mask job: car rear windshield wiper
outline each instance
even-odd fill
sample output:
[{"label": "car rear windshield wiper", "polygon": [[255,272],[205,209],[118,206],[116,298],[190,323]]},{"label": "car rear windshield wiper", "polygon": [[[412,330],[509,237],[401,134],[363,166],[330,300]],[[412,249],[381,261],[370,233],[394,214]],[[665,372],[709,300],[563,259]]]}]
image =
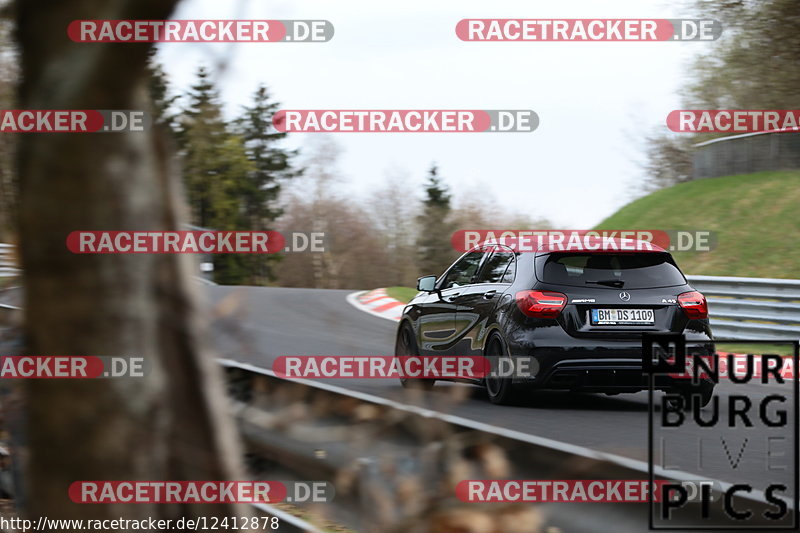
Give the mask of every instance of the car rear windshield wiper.
[{"label": "car rear windshield wiper", "polygon": [[620,288],[624,286],[624,281],[617,279],[606,279],[604,280],[588,280],[584,282],[587,284],[593,284],[604,285],[613,287]]}]

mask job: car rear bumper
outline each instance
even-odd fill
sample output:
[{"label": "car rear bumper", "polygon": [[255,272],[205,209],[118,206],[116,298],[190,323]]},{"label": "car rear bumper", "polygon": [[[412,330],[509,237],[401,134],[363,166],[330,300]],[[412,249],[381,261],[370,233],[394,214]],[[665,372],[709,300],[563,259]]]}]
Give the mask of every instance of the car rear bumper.
[{"label": "car rear bumper", "polygon": [[[524,356],[536,362],[527,366],[535,370],[528,375],[518,375],[513,378],[514,382],[542,389],[578,390],[589,392],[635,392],[649,389],[651,377],[643,370],[641,341],[602,341],[571,338],[560,347],[531,346],[525,343],[508,346],[512,356]],[[668,391],[692,386],[691,378],[674,375],[655,375],[654,380],[654,389]],[[687,355],[707,356],[714,353],[714,345],[710,338],[687,340]],[[704,380],[705,386],[713,385],[712,381]]]},{"label": "car rear bumper", "polygon": [[[588,392],[634,392],[646,390],[650,387],[650,376],[642,371],[641,360],[610,360],[575,360],[558,362],[532,380],[520,380],[524,383],[539,389],[549,389],[572,390]],[[655,375],[653,385],[655,390],[669,391],[692,386],[692,379],[665,375]],[[711,381],[704,380],[706,386],[713,385]]]}]

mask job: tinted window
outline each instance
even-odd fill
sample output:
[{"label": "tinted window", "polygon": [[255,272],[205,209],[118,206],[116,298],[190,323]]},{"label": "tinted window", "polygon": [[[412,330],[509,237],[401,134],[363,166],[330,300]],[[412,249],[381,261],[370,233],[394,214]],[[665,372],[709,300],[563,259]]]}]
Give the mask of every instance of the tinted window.
[{"label": "tinted window", "polygon": [[[544,261],[543,267],[539,271],[541,280],[548,283],[578,286],[608,286],[615,288],[621,286],[617,282],[623,282],[622,288],[640,288],[674,286],[686,283],[685,279],[668,254],[659,253],[591,254],[579,253],[581,254],[551,254],[537,258],[537,262]],[[600,284],[592,283],[599,281],[605,282]]]},{"label": "tinted window", "polygon": [[484,265],[476,282],[479,283],[497,283],[502,282],[509,265],[513,261],[514,255],[512,252],[493,252]]},{"label": "tinted window", "polygon": [[482,258],[486,254],[482,252],[470,252],[457,262],[450,270],[441,288],[444,289],[457,286],[462,286],[471,283],[473,277],[476,272]]}]

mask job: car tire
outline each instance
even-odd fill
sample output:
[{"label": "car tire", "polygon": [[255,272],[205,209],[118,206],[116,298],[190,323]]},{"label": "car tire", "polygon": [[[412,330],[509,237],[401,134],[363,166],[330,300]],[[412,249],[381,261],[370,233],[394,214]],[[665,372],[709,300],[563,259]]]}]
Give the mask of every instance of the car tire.
[{"label": "car tire", "polygon": [[709,404],[713,397],[713,393],[714,385],[703,383],[698,386],[683,387],[674,391],[673,394],[677,394],[681,396],[683,400],[683,410],[690,411],[693,407],[693,402],[698,401],[693,399],[695,396],[699,397],[699,407],[702,408]]},{"label": "car tire", "polygon": [[686,405],[691,406],[693,401],[698,401],[693,399],[693,395],[699,397],[699,407],[702,408],[709,404],[713,397],[713,392],[714,386],[706,383],[701,383],[700,385],[694,386],[687,389],[682,392],[684,399]]},{"label": "car tire", "polygon": [[[395,356],[419,356],[419,351],[412,328],[408,323],[404,323],[398,331],[395,348]],[[411,379],[403,377],[399,378],[402,387],[408,389],[431,390],[435,383],[435,379],[425,379],[415,378]]]},{"label": "car tire", "polygon": [[[511,377],[496,377],[486,376],[484,379],[484,385],[486,389],[489,400],[494,404],[501,405],[510,405],[518,403],[522,398],[521,387],[517,384],[513,384]],[[493,334],[489,339],[484,350],[485,356],[491,361],[495,358],[510,357],[505,344],[499,335]]]}]

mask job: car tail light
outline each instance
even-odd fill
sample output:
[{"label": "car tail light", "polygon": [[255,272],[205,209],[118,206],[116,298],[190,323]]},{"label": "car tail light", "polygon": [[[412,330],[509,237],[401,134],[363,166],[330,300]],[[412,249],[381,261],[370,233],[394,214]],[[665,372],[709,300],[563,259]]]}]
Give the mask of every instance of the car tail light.
[{"label": "car tail light", "polygon": [[566,295],[558,292],[544,291],[536,291],[529,290],[516,292],[516,301],[517,305],[523,314],[530,317],[541,318],[555,318],[559,315],[566,305],[567,299]]},{"label": "car tail light", "polygon": [[688,318],[693,319],[704,319],[708,317],[708,308],[706,298],[699,292],[693,291],[683,293],[678,296],[678,303],[684,311]]}]

